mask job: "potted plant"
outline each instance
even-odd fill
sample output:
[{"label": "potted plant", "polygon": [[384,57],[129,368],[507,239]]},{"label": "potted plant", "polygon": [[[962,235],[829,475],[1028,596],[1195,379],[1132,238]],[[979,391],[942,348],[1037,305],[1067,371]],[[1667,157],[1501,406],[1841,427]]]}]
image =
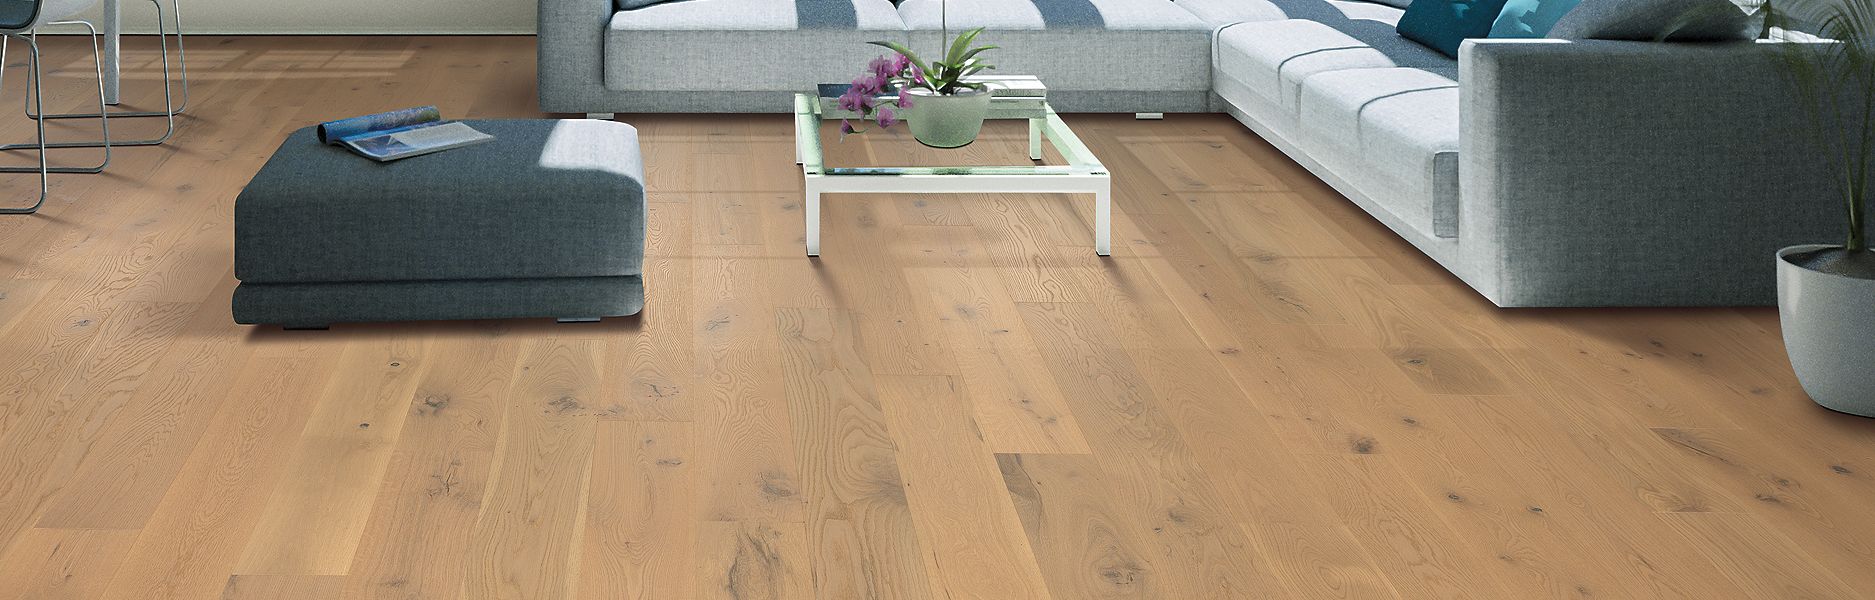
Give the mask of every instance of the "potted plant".
[{"label": "potted plant", "polygon": [[[934,148],[956,148],[970,144],[976,139],[987,116],[992,94],[983,83],[964,81],[969,76],[995,67],[982,61],[981,54],[997,47],[971,45],[984,28],[975,28],[949,40],[947,28],[940,39],[949,42],[942,60],[927,63],[905,45],[888,41],[871,42],[894,51],[896,55],[875,59],[869,66],[869,72],[857,80],[839,100],[841,109],[860,113],[861,121],[874,120],[882,127],[890,127],[903,117],[917,141]],[[897,91],[897,110],[880,103],[877,98],[888,91]],[[842,122],[842,134],[863,132],[848,120]]]},{"label": "potted plant", "polygon": [[1867,235],[1871,159],[1875,159],[1875,0],[1779,0],[1778,10],[1764,2],[1768,24],[1788,28],[1788,7],[1820,24],[1817,32],[1827,43],[1786,43],[1787,71],[1801,101],[1819,157],[1832,162],[1840,191],[1847,236],[1841,245],[1800,245],[1777,252],[1779,310],[1788,356],[1805,392],[1819,405],[1845,413],[1875,417],[1875,252],[1870,252]]}]

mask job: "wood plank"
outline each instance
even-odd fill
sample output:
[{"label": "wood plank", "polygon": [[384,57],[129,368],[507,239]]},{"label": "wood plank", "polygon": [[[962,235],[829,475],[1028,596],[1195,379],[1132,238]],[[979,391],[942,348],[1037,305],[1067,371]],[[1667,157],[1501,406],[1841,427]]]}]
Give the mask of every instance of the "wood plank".
[{"label": "wood plank", "polygon": [[423,360],[428,343],[391,341],[387,343],[351,344],[335,367],[345,374],[328,387],[300,435],[291,460],[234,574],[346,575],[411,405],[412,397],[427,365]]},{"label": "wood plank", "polygon": [[944,598],[1046,599],[1051,598],[1011,499],[1007,495],[996,460],[975,432],[967,405],[949,377],[880,376],[875,381],[892,436],[899,449],[907,497],[925,559],[934,597]]},{"label": "wood plank", "polygon": [[293,447],[278,442],[302,431],[314,408],[299,398],[317,397],[324,390],[335,357],[315,356],[302,359],[268,358],[250,362],[231,389],[228,399],[184,464],[163,500],[152,514],[104,597],[129,600],[212,597],[223,590],[289,461]]},{"label": "wood plank", "polygon": [[1107,331],[1098,310],[1087,304],[1023,304],[1024,318],[1037,339],[1052,373],[1074,403],[1105,480],[1113,485],[1108,491],[1126,502],[1120,505],[1140,515],[1156,535],[1155,548],[1162,555],[1180,558],[1166,567],[1181,569],[1172,580],[1172,595],[1183,597],[1271,596],[1280,593],[1275,577],[1265,564],[1250,561],[1250,542],[1237,527],[1221,492],[1206,480],[1197,461],[1124,346]]},{"label": "wood plank", "polygon": [[[1716,564],[1697,553],[1684,552],[1674,531],[1653,515],[1662,507],[1698,506],[1698,502],[1686,502],[1687,495],[1651,493],[1641,497],[1624,485],[1628,476],[1619,461],[1581,451],[1568,440],[1570,434],[1544,422],[1542,406],[1550,401],[1516,402],[1496,396],[1447,403],[1421,425],[1464,431],[1495,456],[1519,486],[1534,496],[1565,500],[1541,506],[1544,515],[1563,523],[1576,535],[1601,537],[1600,552],[1617,562],[1636,578],[1632,588],[1646,590],[1651,597],[1698,599],[1736,595]],[[1648,489],[1667,489],[1655,484]]]},{"label": "wood plank", "polygon": [[1315,493],[1334,508],[1358,540],[1372,555],[1404,598],[1503,598],[1518,597],[1505,591],[1500,580],[1490,572],[1472,568],[1473,560],[1465,541],[1441,520],[1428,514],[1430,500],[1416,493],[1400,493],[1410,488],[1388,457],[1367,455],[1312,455],[1303,457],[1308,468],[1321,469],[1325,475]]},{"label": "wood plank", "polygon": [[576,590],[579,543],[594,444],[596,418],[589,403],[597,397],[604,346],[591,340],[562,340],[547,338],[528,343],[519,360],[517,374],[508,396],[506,422],[496,448],[493,474],[469,539],[469,557],[460,597],[467,599],[567,598]]},{"label": "wood plank", "polygon": [[[1160,522],[1128,518],[1144,512],[1138,498],[1142,491],[1134,482],[1105,475],[1101,459],[1087,455],[1003,455],[998,455],[999,466],[1052,593],[1058,597],[1093,598],[1246,598],[1275,593],[1273,577],[1263,585],[1247,582],[1244,575],[1225,555],[1209,553],[1203,544],[1191,544],[1186,532],[1173,531]],[[1240,547],[1224,548],[1247,562],[1253,552],[1242,532],[1227,523],[1217,535],[1244,542]],[[1172,512],[1166,516],[1175,526],[1186,522],[1188,514]]]},{"label": "wood plank", "polygon": [[719,450],[701,455],[706,520],[744,520],[773,523],[800,522],[806,517],[794,451],[772,307],[768,307],[765,286],[747,285],[752,280],[759,281],[760,261],[746,258],[710,258],[693,262],[696,321],[692,325],[701,398],[698,410],[702,444]]},{"label": "wood plank", "polygon": [[221,600],[336,600],[339,596],[344,577],[335,575],[269,574],[249,574],[230,576],[227,586],[222,592]]},{"label": "wood plank", "polygon": [[929,299],[928,308],[955,361],[963,388],[974,408],[974,417],[992,451],[998,453],[1085,453],[1090,451],[1060,389],[1048,374],[1016,305],[999,278],[976,267],[987,262],[989,253],[972,236],[959,234],[950,228],[907,227],[910,235],[930,240],[943,262],[935,266],[907,271],[913,287]]},{"label": "wood plank", "polygon": [[820,309],[780,309],[777,315],[794,437],[808,507],[807,542],[817,597],[918,599],[932,597],[920,584],[928,580],[895,451],[868,366],[860,356],[857,324],[851,314]]},{"label": "wood plank", "polygon": [[424,369],[404,407],[406,414],[363,534],[358,541],[341,596],[348,600],[393,600],[454,597],[459,593],[466,569],[468,542],[489,489],[497,443],[507,417],[509,393],[517,368],[519,348],[504,336],[469,335],[436,340],[423,360],[434,366]]},{"label": "wood plank", "polygon": [[1292,451],[1274,432],[1248,392],[1241,390],[1209,351],[1172,349],[1163,351],[1151,350],[1135,354],[1142,378],[1150,385],[1165,414],[1193,453],[1195,462],[1215,485],[1255,547],[1256,563],[1266,563],[1288,596],[1304,598],[1397,598],[1396,591],[1338,517],[1326,505],[1296,491],[1288,482],[1306,479]]},{"label": "wood plank", "polygon": [[714,600],[804,600],[815,598],[807,556],[805,525],[800,523],[767,524],[747,522],[708,521],[701,524],[696,545],[698,553],[696,598]]},{"label": "wood plank", "polygon": [[53,280],[0,280],[0,335],[5,335],[9,330],[31,306],[35,305],[54,284]]},{"label": "wood plank", "polygon": [[1680,451],[1678,463],[1716,480],[1724,491],[1749,500],[1745,510],[1779,531],[1806,532],[1801,534],[1782,534],[1813,557],[1813,561],[1857,589],[1875,591],[1875,571],[1864,567],[1875,563],[1875,543],[1870,537],[1875,524],[1863,516],[1864,499],[1875,497],[1875,483],[1815,462],[1793,459],[1785,443],[1754,438],[1736,429],[1682,429],[1665,428],[1652,430],[1662,441]]},{"label": "wood plank", "polygon": [[645,600],[698,597],[697,554],[700,530],[698,458],[703,449],[698,444],[693,423],[602,421],[597,426],[579,571],[581,598]]},{"label": "wood plank", "polygon": [[694,321],[689,290],[692,265],[688,255],[690,240],[688,206],[654,203],[647,206],[647,237],[643,279],[652,283],[645,288],[645,307],[635,321],[635,335],[609,339],[603,392],[606,403],[620,408],[607,418],[631,420],[690,421],[697,418],[693,396],[697,391],[693,345],[671,342],[686,338]]},{"label": "wood plank", "polygon": [[0,556],[0,600],[85,600],[99,597],[140,533],[131,529],[58,529],[36,528],[25,531],[14,545]]},{"label": "wood plank", "polygon": [[28,395],[0,401],[0,418],[0,452],[9,458],[0,462],[0,506],[12,507],[0,515],[0,549],[52,507],[47,501],[56,497],[88,452],[99,443],[98,432],[101,424],[124,406],[181,331],[196,307],[190,304],[131,303],[118,307],[94,336],[75,333],[90,328],[59,328],[75,334],[72,347],[85,346],[85,353],[65,356],[84,366],[79,369],[57,369],[45,373],[51,377],[31,377],[31,366],[20,373],[38,382],[60,387],[37,389],[35,384],[22,382]]},{"label": "wood plank", "polygon": [[1707,513],[1665,513],[1658,515],[1682,534],[1690,546],[1718,563],[1731,581],[1748,597],[1757,599],[1836,598],[1849,599],[1870,597],[1867,590],[1853,589],[1829,572],[1817,566],[1813,559],[1776,531],[1750,515]]},{"label": "wood plank", "polygon": [[205,305],[200,308],[183,339],[163,353],[158,363],[150,368],[148,381],[137,387],[130,398],[98,428],[97,441],[69,477],[38,523],[40,527],[133,529],[143,527],[159,505],[177,474],[225,401],[253,350],[235,338],[208,334],[227,321],[227,313]]}]

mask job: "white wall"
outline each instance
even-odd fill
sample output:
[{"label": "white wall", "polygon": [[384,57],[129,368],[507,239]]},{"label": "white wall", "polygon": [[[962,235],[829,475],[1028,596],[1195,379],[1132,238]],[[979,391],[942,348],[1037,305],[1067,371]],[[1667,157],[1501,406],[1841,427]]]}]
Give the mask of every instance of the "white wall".
[{"label": "white wall", "polygon": [[[186,30],[193,34],[438,34],[456,33],[533,34],[536,29],[536,0],[179,0]],[[126,32],[153,32],[154,11],[148,0],[122,0]],[[166,11],[171,0],[163,0]]]}]

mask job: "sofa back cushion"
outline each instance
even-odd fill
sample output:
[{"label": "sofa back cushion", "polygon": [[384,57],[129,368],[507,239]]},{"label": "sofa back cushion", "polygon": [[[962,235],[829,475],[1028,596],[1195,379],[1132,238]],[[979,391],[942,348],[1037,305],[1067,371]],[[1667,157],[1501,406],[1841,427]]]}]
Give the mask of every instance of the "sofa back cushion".
[{"label": "sofa back cushion", "polygon": [[1417,0],[1407,8],[1396,29],[1400,35],[1436,50],[1448,56],[1456,57],[1459,46],[1465,39],[1487,37],[1508,0]]},{"label": "sofa back cushion", "polygon": [[1555,24],[1548,36],[1563,39],[1589,39],[1646,41],[1660,39],[1675,41],[1731,41],[1756,39],[1762,28],[1762,14],[1748,14],[1731,0],[1581,0],[1580,4]]}]

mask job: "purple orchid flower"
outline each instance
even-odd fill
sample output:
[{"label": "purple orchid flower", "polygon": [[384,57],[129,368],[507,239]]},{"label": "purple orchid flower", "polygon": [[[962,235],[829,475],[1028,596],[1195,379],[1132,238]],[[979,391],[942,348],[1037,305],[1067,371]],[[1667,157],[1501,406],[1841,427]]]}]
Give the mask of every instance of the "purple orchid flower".
[{"label": "purple orchid flower", "polygon": [[851,91],[870,97],[878,94],[883,88],[883,84],[881,80],[875,76],[863,76],[854,80],[851,85]]},{"label": "purple orchid flower", "polygon": [[888,107],[882,107],[878,109],[876,117],[878,125],[883,128],[890,128],[898,122],[892,109]]},{"label": "purple orchid flower", "polygon": [[850,89],[837,98],[837,106],[842,110],[856,112],[861,110],[866,98],[858,94],[856,90]]},{"label": "purple orchid flower", "polygon": [[841,137],[843,138],[847,135],[855,134],[857,131],[850,121],[842,118],[840,128]]},{"label": "purple orchid flower", "polygon": [[879,79],[888,79],[902,70],[894,70],[894,61],[883,56],[874,59],[869,63],[868,67],[873,75]]}]

